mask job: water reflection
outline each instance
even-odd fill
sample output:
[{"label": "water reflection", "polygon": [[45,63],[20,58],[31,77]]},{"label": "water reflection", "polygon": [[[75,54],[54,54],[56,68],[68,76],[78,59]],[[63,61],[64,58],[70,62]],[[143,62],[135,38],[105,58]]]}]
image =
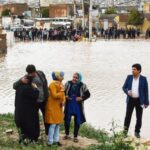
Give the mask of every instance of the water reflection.
[{"label": "water reflection", "polygon": [[[25,69],[26,65],[31,63],[36,65],[37,69],[43,70],[46,74],[47,78],[50,83],[51,79],[51,72],[57,70],[63,70],[65,73],[65,81],[71,79],[73,72],[80,71],[83,75],[83,80],[88,86],[92,94],[91,98],[86,102],[85,107],[86,114],[88,122],[97,127],[105,128],[110,129],[110,123],[114,117],[121,126],[123,123],[125,112],[125,96],[121,89],[127,74],[131,72],[131,65],[137,62],[142,64],[143,68],[143,74],[147,76],[150,85],[150,63],[149,59],[150,55],[150,45],[149,41],[140,41],[101,41],[94,43],[53,42],[49,42],[39,43],[35,42],[23,43],[23,42],[14,44],[13,47],[8,47],[8,53],[5,58],[0,58],[0,113],[14,112],[14,96],[15,92],[12,88],[12,83],[21,77],[25,74]],[[149,117],[150,109],[144,110],[143,121],[142,135],[146,137],[150,138],[149,130],[150,122]],[[131,125],[132,132],[134,131],[135,115],[134,113],[133,119]]]}]

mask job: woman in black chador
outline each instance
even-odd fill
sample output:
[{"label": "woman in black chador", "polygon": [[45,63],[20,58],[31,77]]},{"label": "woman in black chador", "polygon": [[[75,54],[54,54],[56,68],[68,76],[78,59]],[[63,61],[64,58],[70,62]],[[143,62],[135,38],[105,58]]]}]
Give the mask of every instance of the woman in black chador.
[{"label": "woman in black chador", "polygon": [[31,76],[27,76],[28,82],[27,84],[23,84],[17,88],[15,98],[15,122],[20,131],[20,142],[24,141],[24,139],[28,139],[31,141],[37,141],[39,136],[39,121],[37,104],[37,100],[39,93],[39,92],[36,85],[31,83],[33,79]]}]

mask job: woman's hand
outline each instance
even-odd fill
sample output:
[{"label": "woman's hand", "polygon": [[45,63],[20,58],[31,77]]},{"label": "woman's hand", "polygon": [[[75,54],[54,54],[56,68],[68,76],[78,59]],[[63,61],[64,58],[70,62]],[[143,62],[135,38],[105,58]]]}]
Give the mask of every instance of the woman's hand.
[{"label": "woman's hand", "polygon": [[79,102],[83,100],[82,97],[76,97],[76,101]]},{"label": "woman's hand", "polygon": [[21,80],[22,83],[26,84],[30,81],[25,77],[23,77]]},{"label": "woman's hand", "polygon": [[60,84],[60,86],[61,90],[59,91],[64,92],[65,90],[64,85],[62,84]]},{"label": "woman's hand", "polygon": [[61,102],[60,105],[61,107],[65,106],[65,102]]}]

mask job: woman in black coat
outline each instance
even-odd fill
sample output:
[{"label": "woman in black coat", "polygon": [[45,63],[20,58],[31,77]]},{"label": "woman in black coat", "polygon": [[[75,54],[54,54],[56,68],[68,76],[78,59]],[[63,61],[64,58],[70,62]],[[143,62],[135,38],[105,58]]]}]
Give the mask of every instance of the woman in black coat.
[{"label": "woman in black coat", "polygon": [[37,100],[39,93],[39,92],[36,85],[33,85],[32,82],[33,78],[31,76],[27,76],[28,82],[29,80],[28,84],[23,84],[16,89],[15,102],[15,122],[17,127],[19,128],[21,136],[20,138],[20,142],[25,139],[29,139],[31,141],[37,141],[39,136],[39,121],[37,104]]},{"label": "woman in black coat", "polygon": [[72,81],[68,81],[65,85],[65,89],[66,101],[64,113],[65,115],[64,119],[65,125],[65,135],[64,139],[69,139],[70,124],[72,116],[74,116],[74,142],[78,142],[78,132],[81,124],[82,124],[86,121],[84,111],[84,101],[88,99],[90,97],[90,93],[86,85],[82,81],[82,77],[80,73],[74,73]]}]

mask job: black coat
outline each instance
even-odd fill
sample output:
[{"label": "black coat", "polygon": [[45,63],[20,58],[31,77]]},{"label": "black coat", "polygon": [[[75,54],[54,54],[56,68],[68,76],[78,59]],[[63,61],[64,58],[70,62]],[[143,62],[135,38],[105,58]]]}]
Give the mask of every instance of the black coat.
[{"label": "black coat", "polygon": [[[47,80],[45,74],[41,71],[37,71],[37,73],[39,77],[43,83],[44,99],[44,101],[45,103],[48,99],[49,94]],[[18,87],[24,84],[22,83],[21,79],[20,79],[13,84],[13,89],[17,90]],[[27,75],[23,76],[26,77],[26,76]]]},{"label": "black coat", "polygon": [[21,131],[22,134],[26,137],[32,140],[37,140],[39,136],[39,119],[38,115],[37,100],[39,93],[40,92],[36,89],[34,89],[28,84],[24,84],[20,86],[16,89],[15,102],[15,122],[17,126]]},{"label": "black coat", "polygon": [[[85,84],[81,82],[80,82],[78,90],[76,91],[76,95],[77,97],[81,97],[83,100],[79,102],[78,103],[79,108],[81,113],[81,124],[85,122],[86,122],[86,120],[84,112],[84,101],[88,99],[90,97],[90,93],[86,85],[87,84]],[[73,84],[72,81],[68,81],[65,85],[65,94],[66,96],[70,96],[69,94]],[[64,113],[65,114],[64,121],[67,122],[69,116],[68,115],[67,104],[68,106],[68,100],[66,100],[65,108]]]}]

